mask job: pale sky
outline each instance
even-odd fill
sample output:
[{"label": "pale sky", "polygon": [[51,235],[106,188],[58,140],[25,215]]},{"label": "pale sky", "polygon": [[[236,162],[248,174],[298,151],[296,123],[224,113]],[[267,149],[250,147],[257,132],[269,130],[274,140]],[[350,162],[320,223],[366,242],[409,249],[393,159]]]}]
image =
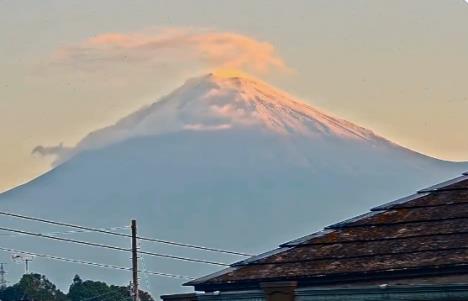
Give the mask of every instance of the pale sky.
[{"label": "pale sky", "polygon": [[74,145],[90,131],[108,125],[145,104],[151,103],[180,85],[187,78],[199,75],[220,65],[245,69],[266,81],[328,112],[373,130],[379,134],[411,149],[442,159],[468,161],[468,4],[463,0],[263,0],[227,1],[217,0],[171,1],[63,0],[0,0],[0,191],[13,187],[46,171],[52,161],[30,155],[36,145]]}]

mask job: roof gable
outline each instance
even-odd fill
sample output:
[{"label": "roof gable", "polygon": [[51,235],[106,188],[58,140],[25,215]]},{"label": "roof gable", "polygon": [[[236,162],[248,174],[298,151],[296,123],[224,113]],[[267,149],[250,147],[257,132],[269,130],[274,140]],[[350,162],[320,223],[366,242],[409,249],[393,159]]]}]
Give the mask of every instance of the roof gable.
[{"label": "roof gable", "polygon": [[201,290],[255,285],[264,281],[294,280],[321,283],[347,281],[351,279],[372,279],[373,277],[408,276],[413,273],[424,274],[458,273],[462,271],[468,275],[468,172],[464,176],[421,190],[416,194],[371,209],[369,213],[329,226],[324,230],[281,245],[279,249],[233,264],[231,268],[222,273],[206,277],[187,283]]}]

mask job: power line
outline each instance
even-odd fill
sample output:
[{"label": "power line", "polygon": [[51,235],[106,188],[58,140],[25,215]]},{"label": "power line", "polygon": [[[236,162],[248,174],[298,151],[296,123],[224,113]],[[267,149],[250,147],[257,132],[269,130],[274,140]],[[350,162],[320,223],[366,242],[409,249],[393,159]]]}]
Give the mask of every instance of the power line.
[{"label": "power line", "polygon": [[[48,259],[53,260],[72,263],[92,266],[111,269],[127,271],[132,271],[131,268],[113,265],[108,264],[96,263],[94,262],[75,259],[66,258],[47,254],[43,254],[26,251],[18,250],[10,248],[0,247],[0,250],[3,251],[13,253],[17,253],[39,257]],[[159,276],[178,279],[193,280],[193,277],[186,276],[152,271],[146,270],[140,270],[139,272],[149,275]]]},{"label": "power line", "polygon": [[[86,233],[91,233],[95,231],[83,230],[69,230],[71,231],[54,232],[50,232],[42,233],[40,234],[49,235],[65,235],[69,234]],[[27,236],[23,234],[0,234],[3,237],[11,238],[18,237]],[[116,230],[120,230],[127,229],[130,227],[128,226],[120,226],[122,227],[117,227],[102,228],[100,229]]]},{"label": "power line", "polygon": [[[84,226],[61,222],[39,218],[8,212],[0,211],[0,215],[29,220],[60,226],[68,227],[95,232],[122,237],[131,238],[131,235],[111,231],[103,229],[95,228]],[[154,238],[144,237],[138,236],[137,239],[140,240],[158,243],[201,250],[206,251],[222,253],[228,254],[249,257],[253,255],[240,252],[221,249],[202,246],[191,244],[181,243],[173,241],[165,240]]]},{"label": "power line", "polygon": [[172,241],[158,239],[154,238],[142,237],[136,237],[140,240],[158,243],[176,246],[189,248],[201,250],[206,251],[221,253],[234,255],[247,257],[251,257],[253,255],[249,254],[235,251],[231,251],[227,250],[208,247],[190,244],[181,243]]},{"label": "power line", "polygon": [[[36,233],[20,230],[8,228],[0,227],[0,230],[5,231],[21,234],[44,238],[53,240],[66,242],[85,245],[89,246],[96,247],[104,248],[118,251],[131,252],[133,250],[129,249],[116,246],[78,240],[58,237],[39,233]],[[164,258],[184,261],[191,262],[208,264],[222,266],[230,266],[227,264],[218,262],[199,259],[195,259],[191,258],[165,254],[143,251],[138,251],[138,253],[158,257]]]}]

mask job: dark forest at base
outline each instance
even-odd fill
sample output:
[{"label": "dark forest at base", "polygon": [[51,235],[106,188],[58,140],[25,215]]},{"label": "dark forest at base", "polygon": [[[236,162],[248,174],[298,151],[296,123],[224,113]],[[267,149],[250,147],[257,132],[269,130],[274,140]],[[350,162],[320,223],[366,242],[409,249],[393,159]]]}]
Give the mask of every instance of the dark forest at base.
[{"label": "dark forest at base", "polygon": [[[84,281],[77,275],[75,276],[67,294],[61,291],[43,275],[37,274],[25,274],[18,283],[0,289],[0,300],[3,301],[89,301],[128,301],[132,299],[129,286],[121,286],[109,285],[103,282],[88,280]],[[140,301],[152,301],[154,300],[148,292],[140,291]]]}]

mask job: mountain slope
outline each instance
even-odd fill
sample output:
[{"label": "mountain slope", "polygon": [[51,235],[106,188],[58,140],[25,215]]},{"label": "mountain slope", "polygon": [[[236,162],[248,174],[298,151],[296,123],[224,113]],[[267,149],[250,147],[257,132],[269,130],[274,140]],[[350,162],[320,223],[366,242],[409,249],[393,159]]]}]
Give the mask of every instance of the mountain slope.
[{"label": "mountain slope", "polygon": [[[257,253],[278,243],[310,232],[323,226],[366,210],[370,207],[412,192],[416,189],[455,176],[468,169],[468,164],[447,162],[431,158],[401,147],[363,128],[346,121],[329,116],[261,82],[249,78],[208,75],[187,81],[183,86],[159,101],[132,114],[109,127],[93,132],[66,153],[60,152],[55,169],[30,182],[0,195],[0,208],[22,213],[100,227],[125,225],[132,218],[136,218],[144,235]],[[56,244],[6,238],[5,242],[15,247],[91,259],[102,262],[126,265],[128,256]],[[200,275],[218,268],[145,257],[149,269],[194,276]],[[181,255],[233,261],[237,258],[170,249],[144,244],[143,248]],[[152,287],[158,292],[178,289],[178,281],[157,278]],[[66,268],[58,264],[44,264],[42,272],[53,269],[60,279],[71,278]],[[103,276],[101,271],[85,269],[81,272],[87,277],[98,276],[115,280],[116,275]],[[80,234],[82,238],[125,244],[129,242]],[[16,223],[17,227],[28,227],[37,230],[33,224]],[[124,274],[117,278],[126,281],[128,275]],[[15,225],[15,220],[6,220],[6,224]]]},{"label": "mountain slope", "polygon": [[226,77],[215,74],[211,74],[189,80],[181,87],[159,101],[130,115],[111,126],[91,133],[81,141],[69,155],[74,154],[83,150],[97,148],[124,140],[132,137],[145,136],[184,131],[208,131],[232,129],[246,129],[274,133],[281,135],[297,135],[309,138],[321,138],[333,137],[356,140],[367,141],[371,143],[389,143],[385,139],[376,135],[370,131],[344,120],[329,116],[306,104],[295,100],[287,94],[259,81],[246,77]]}]

